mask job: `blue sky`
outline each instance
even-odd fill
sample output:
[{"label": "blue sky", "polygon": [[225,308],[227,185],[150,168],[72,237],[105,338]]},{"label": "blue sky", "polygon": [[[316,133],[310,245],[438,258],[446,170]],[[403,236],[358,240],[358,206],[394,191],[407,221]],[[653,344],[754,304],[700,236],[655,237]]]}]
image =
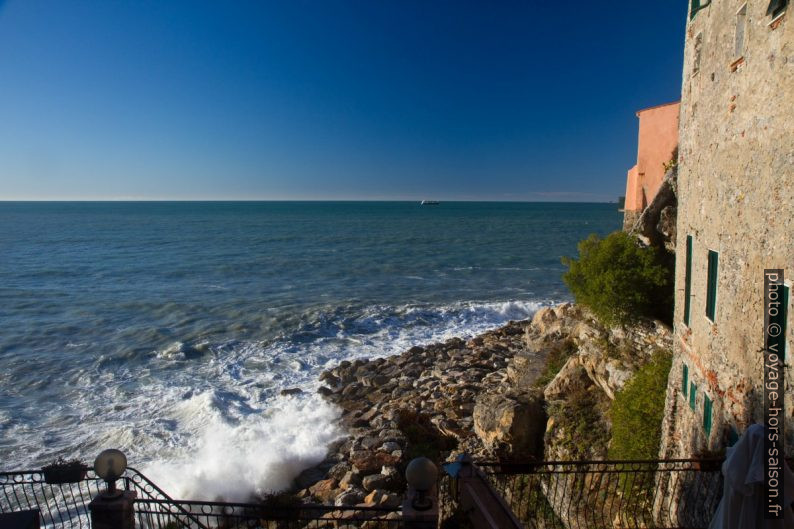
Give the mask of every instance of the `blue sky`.
[{"label": "blue sky", "polygon": [[0,199],[386,199],[607,201],[623,194],[626,171],[636,161],[637,109],[679,99],[687,2],[540,2],[407,0],[242,2],[156,1],[68,1],[11,0],[0,3]]}]

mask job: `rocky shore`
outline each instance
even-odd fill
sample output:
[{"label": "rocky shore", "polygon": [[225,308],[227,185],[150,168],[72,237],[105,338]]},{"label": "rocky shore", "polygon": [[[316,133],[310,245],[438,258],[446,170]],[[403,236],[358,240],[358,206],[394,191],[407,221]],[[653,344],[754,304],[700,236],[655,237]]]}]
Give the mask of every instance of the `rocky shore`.
[{"label": "rocky shore", "polygon": [[[513,322],[470,339],[451,339],[442,343],[414,347],[397,356],[343,363],[321,375],[320,393],[342,410],[342,420],[350,436],[332,445],[324,463],[303,472],[295,481],[296,496],[303,500],[343,506],[399,506],[405,486],[403,474],[406,463],[422,454],[441,463],[465,452],[481,460],[573,459],[604,456],[609,439],[608,403],[640,366],[647,362],[654,350],[670,346],[670,329],[658,322],[645,321],[629,329],[605,329],[579,306],[564,304],[539,310],[531,320]],[[586,420],[586,431],[579,431],[582,420]],[[571,409],[584,416],[571,417]]]}]

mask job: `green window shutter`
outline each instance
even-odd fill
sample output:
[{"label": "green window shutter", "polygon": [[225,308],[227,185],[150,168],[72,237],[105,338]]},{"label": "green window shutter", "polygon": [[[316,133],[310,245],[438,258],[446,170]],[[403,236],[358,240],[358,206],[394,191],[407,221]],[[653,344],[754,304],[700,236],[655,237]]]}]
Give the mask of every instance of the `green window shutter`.
[{"label": "green window shutter", "polygon": [[766,14],[769,16],[776,17],[784,11],[789,3],[788,0],[771,0],[768,6]]},{"label": "green window shutter", "polygon": [[718,253],[710,250],[708,253],[708,277],[707,284],[706,315],[712,322],[715,321],[717,288],[718,272]]},{"label": "green window shutter", "polygon": [[689,401],[689,405],[692,410],[695,410],[697,385],[693,382],[690,384]]},{"label": "green window shutter", "polygon": [[681,389],[682,393],[685,397],[687,396],[688,384],[688,366],[685,364],[683,364],[682,373],[682,384]]},{"label": "green window shutter", "polygon": [[700,0],[691,0],[690,4],[690,20],[692,20],[697,12],[700,8]]},{"label": "green window shutter", "polygon": [[686,255],[685,278],[684,301],[684,322],[688,327],[690,324],[690,309],[691,287],[692,252],[692,236],[688,235],[686,241]]},{"label": "green window shutter", "polygon": [[707,438],[710,436],[712,427],[712,412],[713,404],[711,400],[708,396],[704,394],[704,406],[703,425]]}]

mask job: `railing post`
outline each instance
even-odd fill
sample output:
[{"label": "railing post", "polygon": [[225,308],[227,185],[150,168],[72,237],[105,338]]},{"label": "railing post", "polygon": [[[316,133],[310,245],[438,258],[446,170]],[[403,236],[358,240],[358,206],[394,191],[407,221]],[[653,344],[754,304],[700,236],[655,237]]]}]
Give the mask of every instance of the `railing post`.
[{"label": "railing post", "polygon": [[432,501],[432,506],[426,510],[418,510],[412,505],[419,495],[414,488],[409,486],[402,507],[402,512],[403,526],[407,529],[437,529],[438,524],[439,510],[437,490],[436,486],[426,493],[422,494],[423,499]]},{"label": "railing post", "polygon": [[120,491],[116,495],[110,496],[103,492],[97,495],[89,504],[89,509],[91,517],[91,525],[92,529],[134,529],[135,525],[133,503],[137,494],[133,491]]},{"label": "railing post", "polygon": [[97,475],[107,483],[107,490],[99,493],[90,503],[88,507],[90,512],[91,524],[92,529],[134,529],[135,525],[134,510],[134,501],[136,497],[136,492],[127,490],[116,490],[116,482],[125,472],[127,464],[126,456],[120,451],[115,449],[110,449],[102,451],[94,461],[94,469]]},{"label": "railing post", "polygon": [[402,508],[403,525],[407,529],[437,529],[439,516],[439,511],[437,487],[437,478],[438,472],[436,466],[428,458],[420,457],[411,461],[406,468],[406,479],[408,486]]}]

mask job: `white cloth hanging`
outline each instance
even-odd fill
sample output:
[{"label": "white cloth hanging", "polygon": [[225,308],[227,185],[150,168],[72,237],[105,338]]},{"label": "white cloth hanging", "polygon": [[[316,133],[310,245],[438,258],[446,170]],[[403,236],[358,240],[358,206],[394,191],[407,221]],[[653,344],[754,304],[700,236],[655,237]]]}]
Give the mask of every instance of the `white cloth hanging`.
[{"label": "white cloth hanging", "polygon": [[783,461],[784,509],[784,516],[777,520],[765,520],[767,499],[765,494],[764,445],[764,426],[757,424],[750,426],[734,446],[727,449],[727,457],[721,468],[724,478],[723,497],[708,529],[794,529],[794,514],[790,506],[794,500],[794,474]]}]

